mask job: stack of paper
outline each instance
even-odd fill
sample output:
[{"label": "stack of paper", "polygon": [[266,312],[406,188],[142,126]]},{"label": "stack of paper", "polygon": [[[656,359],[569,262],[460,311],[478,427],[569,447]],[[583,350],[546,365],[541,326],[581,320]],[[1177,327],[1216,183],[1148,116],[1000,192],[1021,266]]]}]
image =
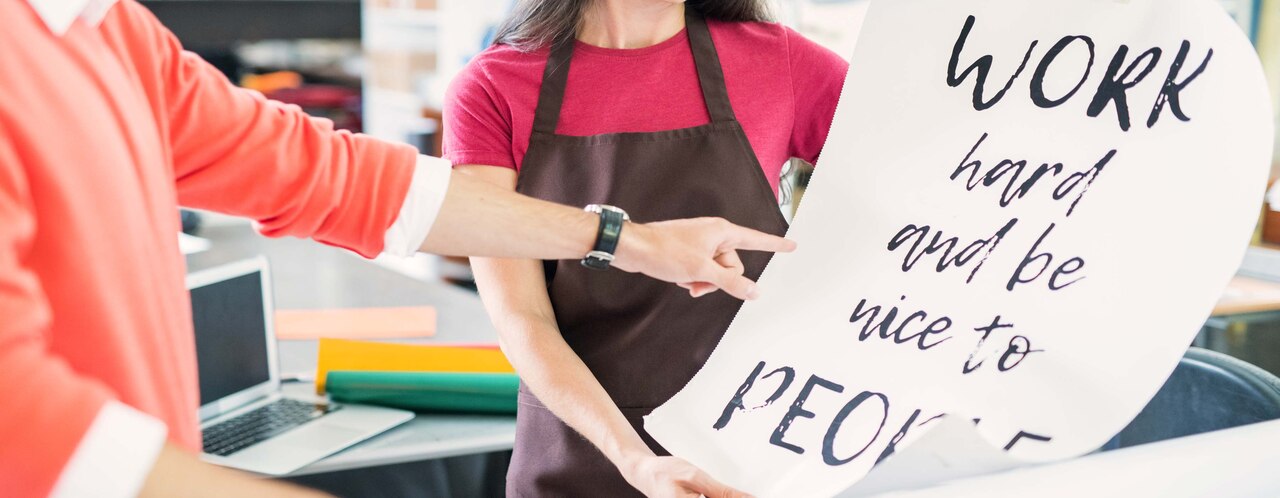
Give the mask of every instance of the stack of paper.
[{"label": "stack of paper", "polygon": [[435,308],[428,306],[409,307],[323,309],[293,310],[277,310],[275,314],[275,327],[277,337],[283,340],[311,340],[325,338],[350,339],[392,339],[425,338],[434,335],[437,317]]}]

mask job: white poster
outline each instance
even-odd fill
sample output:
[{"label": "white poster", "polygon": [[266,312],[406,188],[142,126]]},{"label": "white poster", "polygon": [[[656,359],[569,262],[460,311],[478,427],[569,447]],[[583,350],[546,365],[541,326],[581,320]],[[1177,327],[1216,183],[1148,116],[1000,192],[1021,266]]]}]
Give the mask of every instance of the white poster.
[{"label": "white poster", "polygon": [[918,485],[945,477],[1077,456],[1098,448],[1134,417],[1168,377],[1240,262],[1260,211],[1272,150],[1271,110],[1259,61],[1239,27],[1211,0],[891,0],[871,5],[822,159],[790,235],[800,244],[797,253],[777,255],[761,280],[763,299],[745,305],[705,368],[680,393],[646,419],[646,427],[664,447],[729,484],[760,496],[832,496],[847,488],[896,451],[873,476],[897,466],[878,489]]}]

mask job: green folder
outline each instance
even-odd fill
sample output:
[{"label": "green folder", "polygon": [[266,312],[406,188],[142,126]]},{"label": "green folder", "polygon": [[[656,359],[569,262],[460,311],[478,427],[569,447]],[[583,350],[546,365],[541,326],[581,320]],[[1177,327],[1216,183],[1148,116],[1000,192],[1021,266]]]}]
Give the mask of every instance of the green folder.
[{"label": "green folder", "polygon": [[378,371],[329,371],[325,388],[332,399],[341,402],[377,405],[426,412],[511,414],[516,413],[519,378],[513,373],[398,372]]}]

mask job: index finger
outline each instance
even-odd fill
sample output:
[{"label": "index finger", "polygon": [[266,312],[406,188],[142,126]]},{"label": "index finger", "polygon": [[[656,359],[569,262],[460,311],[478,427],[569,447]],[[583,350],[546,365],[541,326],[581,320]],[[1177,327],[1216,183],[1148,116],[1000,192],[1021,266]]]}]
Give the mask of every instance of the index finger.
[{"label": "index finger", "polygon": [[736,249],[775,252],[793,252],[796,248],[796,243],[783,237],[776,236],[736,225],[730,224],[726,238],[726,247]]}]

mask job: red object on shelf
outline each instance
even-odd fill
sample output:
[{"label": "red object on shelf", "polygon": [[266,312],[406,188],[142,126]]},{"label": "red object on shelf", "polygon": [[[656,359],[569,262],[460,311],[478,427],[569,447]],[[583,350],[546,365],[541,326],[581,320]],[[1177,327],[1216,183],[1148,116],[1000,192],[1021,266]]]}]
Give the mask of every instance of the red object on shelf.
[{"label": "red object on shelf", "polygon": [[333,85],[304,85],[297,88],[288,88],[276,90],[266,94],[267,97],[281,102],[298,105],[311,115],[332,120],[337,128],[357,132],[362,131],[361,111],[361,98],[359,90]]}]

